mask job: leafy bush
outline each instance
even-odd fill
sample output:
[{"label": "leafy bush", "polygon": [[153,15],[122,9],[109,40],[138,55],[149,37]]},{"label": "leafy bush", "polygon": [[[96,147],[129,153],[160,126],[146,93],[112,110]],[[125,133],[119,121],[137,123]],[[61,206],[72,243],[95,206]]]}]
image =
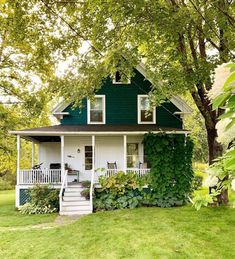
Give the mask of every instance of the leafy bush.
[{"label": "leafy bush", "polygon": [[202,187],[203,179],[203,177],[199,175],[195,175],[193,179],[192,186],[193,190],[197,190]]},{"label": "leafy bush", "polygon": [[40,214],[51,213],[55,212],[59,210],[59,190],[53,189],[48,186],[44,185],[36,185],[31,189],[30,190],[30,198],[31,196],[30,202],[27,203],[19,207],[19,209],[20,213],[25,214]]},{"label": "leafy bush", "polygon": [[90,188],[91,184],[91,182],[89,181],[82,181],[81,184],[84,188]]},{"label": "leafy bush", "polygon": [[145,197],[144,202],[150,205],[164,207],[168,207],[181,205],[187,202],[188,198],[191,194],[192,190],[193,173],[192,166],[192,157],[193,145],[192,141],[188,136],[186,139],[184,135],[168,134],[156,134],[150,133],[146,134],[143,141],[147,157],[151,164],[149,187],[152,191]]},{"label": "leafy bush", "polygon": [[90,190],[89,189],[85,189],[81,191],[81,196],[86,198],[88,201],[90,198]]},{"label": "leafy bush", "polygon": [[57,208],[52,208],[50,205],[46,206],[42,206],[31,203],[25,203],[25,204],[21,206],[18,208],[21,214],[47,214],[52,213],[57,211]]},{"label": "leafy bush", "polygon": [[35,185],[31,190],[30,188],[31,203],[37,205],[41,207],[46,207],[50,206],[52,208],[56,208],[57,211],[59,208],[59,190],[53,189],[46,185]]},{"label": "leafy bush", "polygon": [[109,177],[102,176],[99,178],[99,182],[103,190],[104,190],[107,192],[109,192],[116,195],[119,194],[123,194],[127,191],[129,190],[133,190],[141,188],[141,184],[142,184],[139,177],[134,173],[131,172],[127,174],[121,171],[116,174]]},{"label": "leafy bush", "polygon": [[10,190],[14,188],[11,183],[11,182],[4,179],[5,178],[0,177],[0,191],[5,190]]},{"label": "leafy bush", "polygon": [[94,207],[96,211],[101,210],[111,210],[118,209],[133,208],[141,206],[143,198],[143,185],[145,181],[139,178],[136,174],[132,173],[125,174],[124,172],[118,172],[118,173],[108,178],[104,177],[100,177],[99,182],[101,185],[101,189],[96,189],[95,197],[94,202]]}]

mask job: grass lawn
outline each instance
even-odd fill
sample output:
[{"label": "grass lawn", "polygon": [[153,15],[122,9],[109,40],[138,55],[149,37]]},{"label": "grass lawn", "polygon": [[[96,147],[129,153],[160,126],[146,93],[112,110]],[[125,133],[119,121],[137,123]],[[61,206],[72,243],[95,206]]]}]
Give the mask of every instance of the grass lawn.
[{"label": "grass lawn", "polygon": [[[0,258],[142,258],[231,258],[235,258],[235,209],[229,208],[204,208],[197,212],[190,206],[166,209],[156,208],[142,208],[130,210],[120,210],[109,212],[101,212],[82,217],[74,223],[70,225],[48,229],[8,230],[0,227]],[[13,218],[18,218],[28,217],[28,222],[32,224],[34,216],[19,216],[15,211]],[[52,220],[51,216],[44,216],[48,221]],[[1,203],[0,210],[7,205]],[[8,215],[5,208],[5,218]],[[1,224],[4,216],[1,215]],[[7,212],[11,215],[9,207]]]},{"label": "grass lawn", "polygon": [[31,225],[49,222],[55,221],[54,220],[57,215],[58,214],[48,215],[22,215],[17,211],[15,209],[15,191],[11,190],[9,191],[0,191],[0,227],[17,226]]}]

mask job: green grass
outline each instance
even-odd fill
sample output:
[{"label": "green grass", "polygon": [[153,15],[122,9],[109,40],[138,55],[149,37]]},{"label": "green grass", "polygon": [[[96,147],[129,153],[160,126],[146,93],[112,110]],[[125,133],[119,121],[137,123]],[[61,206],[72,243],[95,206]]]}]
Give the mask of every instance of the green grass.
[{"label": "green grass", "polygon": [[101,212],[92,214],[81,218],[71,225],[64,226],[51,229],[33,229],[8,231],[0,228],[0,258],[113,258],[202,258],[235,258],[235,209],[222,207],[220,208],[204,208],[197,212],[190,206],[166,209],[156,208],[142,208],[130,210],[120,210],[109,212]]},{"label": "green grass", "polygon": [[32,225],[54,221],[54,220],[57,215],[58,214],[42,215],[22,215],[16,210],[15,209],[15,191],[11,190],[9,191],[0,191],[0,227],[6,227],[10,226],[12,227],[17,226]]}]

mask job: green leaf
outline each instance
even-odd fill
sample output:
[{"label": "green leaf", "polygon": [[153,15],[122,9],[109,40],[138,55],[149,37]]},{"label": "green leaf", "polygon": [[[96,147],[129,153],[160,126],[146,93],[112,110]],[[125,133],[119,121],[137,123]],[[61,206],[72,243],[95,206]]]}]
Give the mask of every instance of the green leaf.
[{"label": "green leaf", "polygon": [[230,110],[228,111],[223,114],[219,116],[219,119],[231,118],[235,113],[233,110]]},{"label": "green leaf", "polygon": [[233,95],[229,98],[228,102],[228,106],[227,104],[228,108],[234,108],[235,106],[235,95]]},{"label": "green leaf", "polygon": [[235,81],[235,72],[232,72],[230,76],[229,76],[224,84],[224,88],[226,91],[227,87],[229,87],[231,83]]},{"label": "green leaf", "polygon": [[229,150],[225,155],[226,157],[230,156],[234,156],[235,158],[235,149],[231,149],[233,150]]},{"label": "green leaf", "polygon": [[227,159],[225,162],[225,166],[227,170],[231,170],[235,169],[235,159],[233,158],[231,159]]},{"label": "green leaf", "polygon": [[216,97],[213,101],[213,110],[217,109],[223,105],[226,101],[230,95],[229,93],[226,93],[222,94]]}]

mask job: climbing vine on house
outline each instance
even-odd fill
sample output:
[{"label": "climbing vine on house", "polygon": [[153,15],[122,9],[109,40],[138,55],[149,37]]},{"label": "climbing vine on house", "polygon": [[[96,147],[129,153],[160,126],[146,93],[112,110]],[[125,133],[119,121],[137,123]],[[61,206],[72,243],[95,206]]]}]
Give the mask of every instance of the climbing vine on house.
[{"label": "climbing vine on house", "polygon": [[192,191],[193,172],[192,167],[192,159],[193,143],[190,137],[185,137],[184,135],[164,134],[157,134],[149,133],[144,136],[143,142],[145,149],[145,154],[151,164],[149,187],[151,191],[145,198],[145,203],[148,205],[153,205],[163,207],[170,207],[184,204],[188,199]]}]

